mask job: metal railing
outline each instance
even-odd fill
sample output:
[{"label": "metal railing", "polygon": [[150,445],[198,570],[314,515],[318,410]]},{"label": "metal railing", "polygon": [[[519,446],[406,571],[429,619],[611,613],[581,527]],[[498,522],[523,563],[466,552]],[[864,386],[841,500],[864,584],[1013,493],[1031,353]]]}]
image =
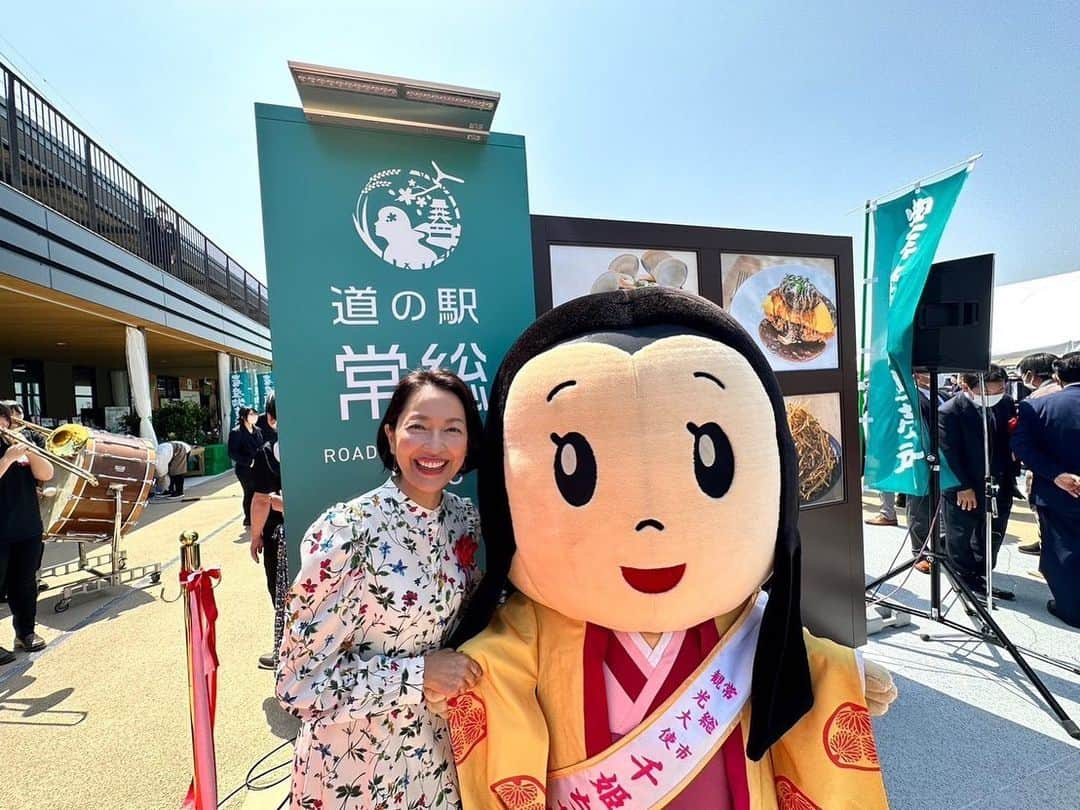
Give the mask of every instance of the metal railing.
[{"label": "metal railing", "polygon": [[0,180],[235,310],[264,325],[269,325],[266,287],[177,212],[108,153],[4,65],[0,63]]}]

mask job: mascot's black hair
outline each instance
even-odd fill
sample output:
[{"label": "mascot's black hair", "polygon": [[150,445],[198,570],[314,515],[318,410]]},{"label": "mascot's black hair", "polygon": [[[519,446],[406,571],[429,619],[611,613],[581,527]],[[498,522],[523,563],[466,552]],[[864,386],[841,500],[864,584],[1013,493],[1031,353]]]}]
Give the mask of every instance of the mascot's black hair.
[{"label": "mascot's black hair", "polygon": [[490,398],[478,483],[487,572],[451,643],[457,645],[481,631],[489,621],[508,580],[509,567],[516,548],[504,472],[504,411],[511,383],[522,367],[531,359],[561,343],[598,332],[637,333],[659,327],[675,327],[716,340],[736,350],[747,360],[761,381],[773,407],[781,469],[781,488],[773,573],[766,587],[769,593],[754,662],[751,697],[751,723],[746,754],[756,762],[812,707],[813,698],[800,611],[800,540],[798,530],[798,462],[779,385],[762,352],[745,331],[731,316],[709,301],[689,293],[655,287],[634,290],[595,294],[575,299],[543,315],[522,334],[505,356],[494,382]]}]

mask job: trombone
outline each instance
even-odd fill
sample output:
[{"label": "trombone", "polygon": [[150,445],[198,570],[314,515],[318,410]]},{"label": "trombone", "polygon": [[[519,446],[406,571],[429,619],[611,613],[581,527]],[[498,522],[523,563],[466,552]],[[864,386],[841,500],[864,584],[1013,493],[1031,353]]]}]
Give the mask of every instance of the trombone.
[{"label": "trombone", "polygon": [[[8,442],[21,444],[29,448],[34,452],[47,458],[53,464],[85,480],[96,488],[99,484],[98,479],[92,474],[55,451],[54,439],[58,434],[64,437],[70,442],[72,434],[89,436],[89,431],[78,425],[64,425],[52,430],[15,417],[10,417],[15,430],[0,427],[0,436]],[[21,433],[20,430],[27,430],[46,436],[46,447],[42,448]]]}]

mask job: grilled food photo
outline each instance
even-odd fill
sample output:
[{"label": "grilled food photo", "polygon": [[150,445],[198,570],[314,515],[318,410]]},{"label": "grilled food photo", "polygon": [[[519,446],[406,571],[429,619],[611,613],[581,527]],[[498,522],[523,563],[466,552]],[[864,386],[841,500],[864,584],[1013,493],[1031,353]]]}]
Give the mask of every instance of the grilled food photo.
[{"label": "grilled food photo", "polygon": [[762,304],[765,316],[759,327],[760,336],[769,349],[783,358],[798,362],[804,362],[815,358],[824,353],[828,341],[836,337],[837,316],[834,304],[823,295],[806,276],[789,274],[784,276],[779,286],[770,291]]}]

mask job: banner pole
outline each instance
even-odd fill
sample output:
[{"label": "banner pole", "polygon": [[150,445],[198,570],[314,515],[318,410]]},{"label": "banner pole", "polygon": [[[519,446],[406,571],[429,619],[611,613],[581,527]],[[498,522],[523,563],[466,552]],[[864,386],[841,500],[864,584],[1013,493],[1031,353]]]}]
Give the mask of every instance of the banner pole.
[{"label": "banner pole", "polygon": [[[932,180],[951,172],[966,165],[969,172],[973,169],[975,162],[982,157],[984,153],[977,153],[964,160],[932,173],[871,200],[867,204],[878,204],[890,201],[891,198],[918,188]],[[846,211],[846,215],[850,215],[858,211],[858,207]]]},{"label": "banner pole", "polygon": [[860,449],[865,454],[867,424],[863,417],[865,412],[866,396],[865,384],[866,378],[867,328],[867,302],[869,294],[868,286],[869,270],[869,244],[871,201],[867,199],[864,211],[864,238],[861,331],[858,387],[859,395],[860,439]]}]

